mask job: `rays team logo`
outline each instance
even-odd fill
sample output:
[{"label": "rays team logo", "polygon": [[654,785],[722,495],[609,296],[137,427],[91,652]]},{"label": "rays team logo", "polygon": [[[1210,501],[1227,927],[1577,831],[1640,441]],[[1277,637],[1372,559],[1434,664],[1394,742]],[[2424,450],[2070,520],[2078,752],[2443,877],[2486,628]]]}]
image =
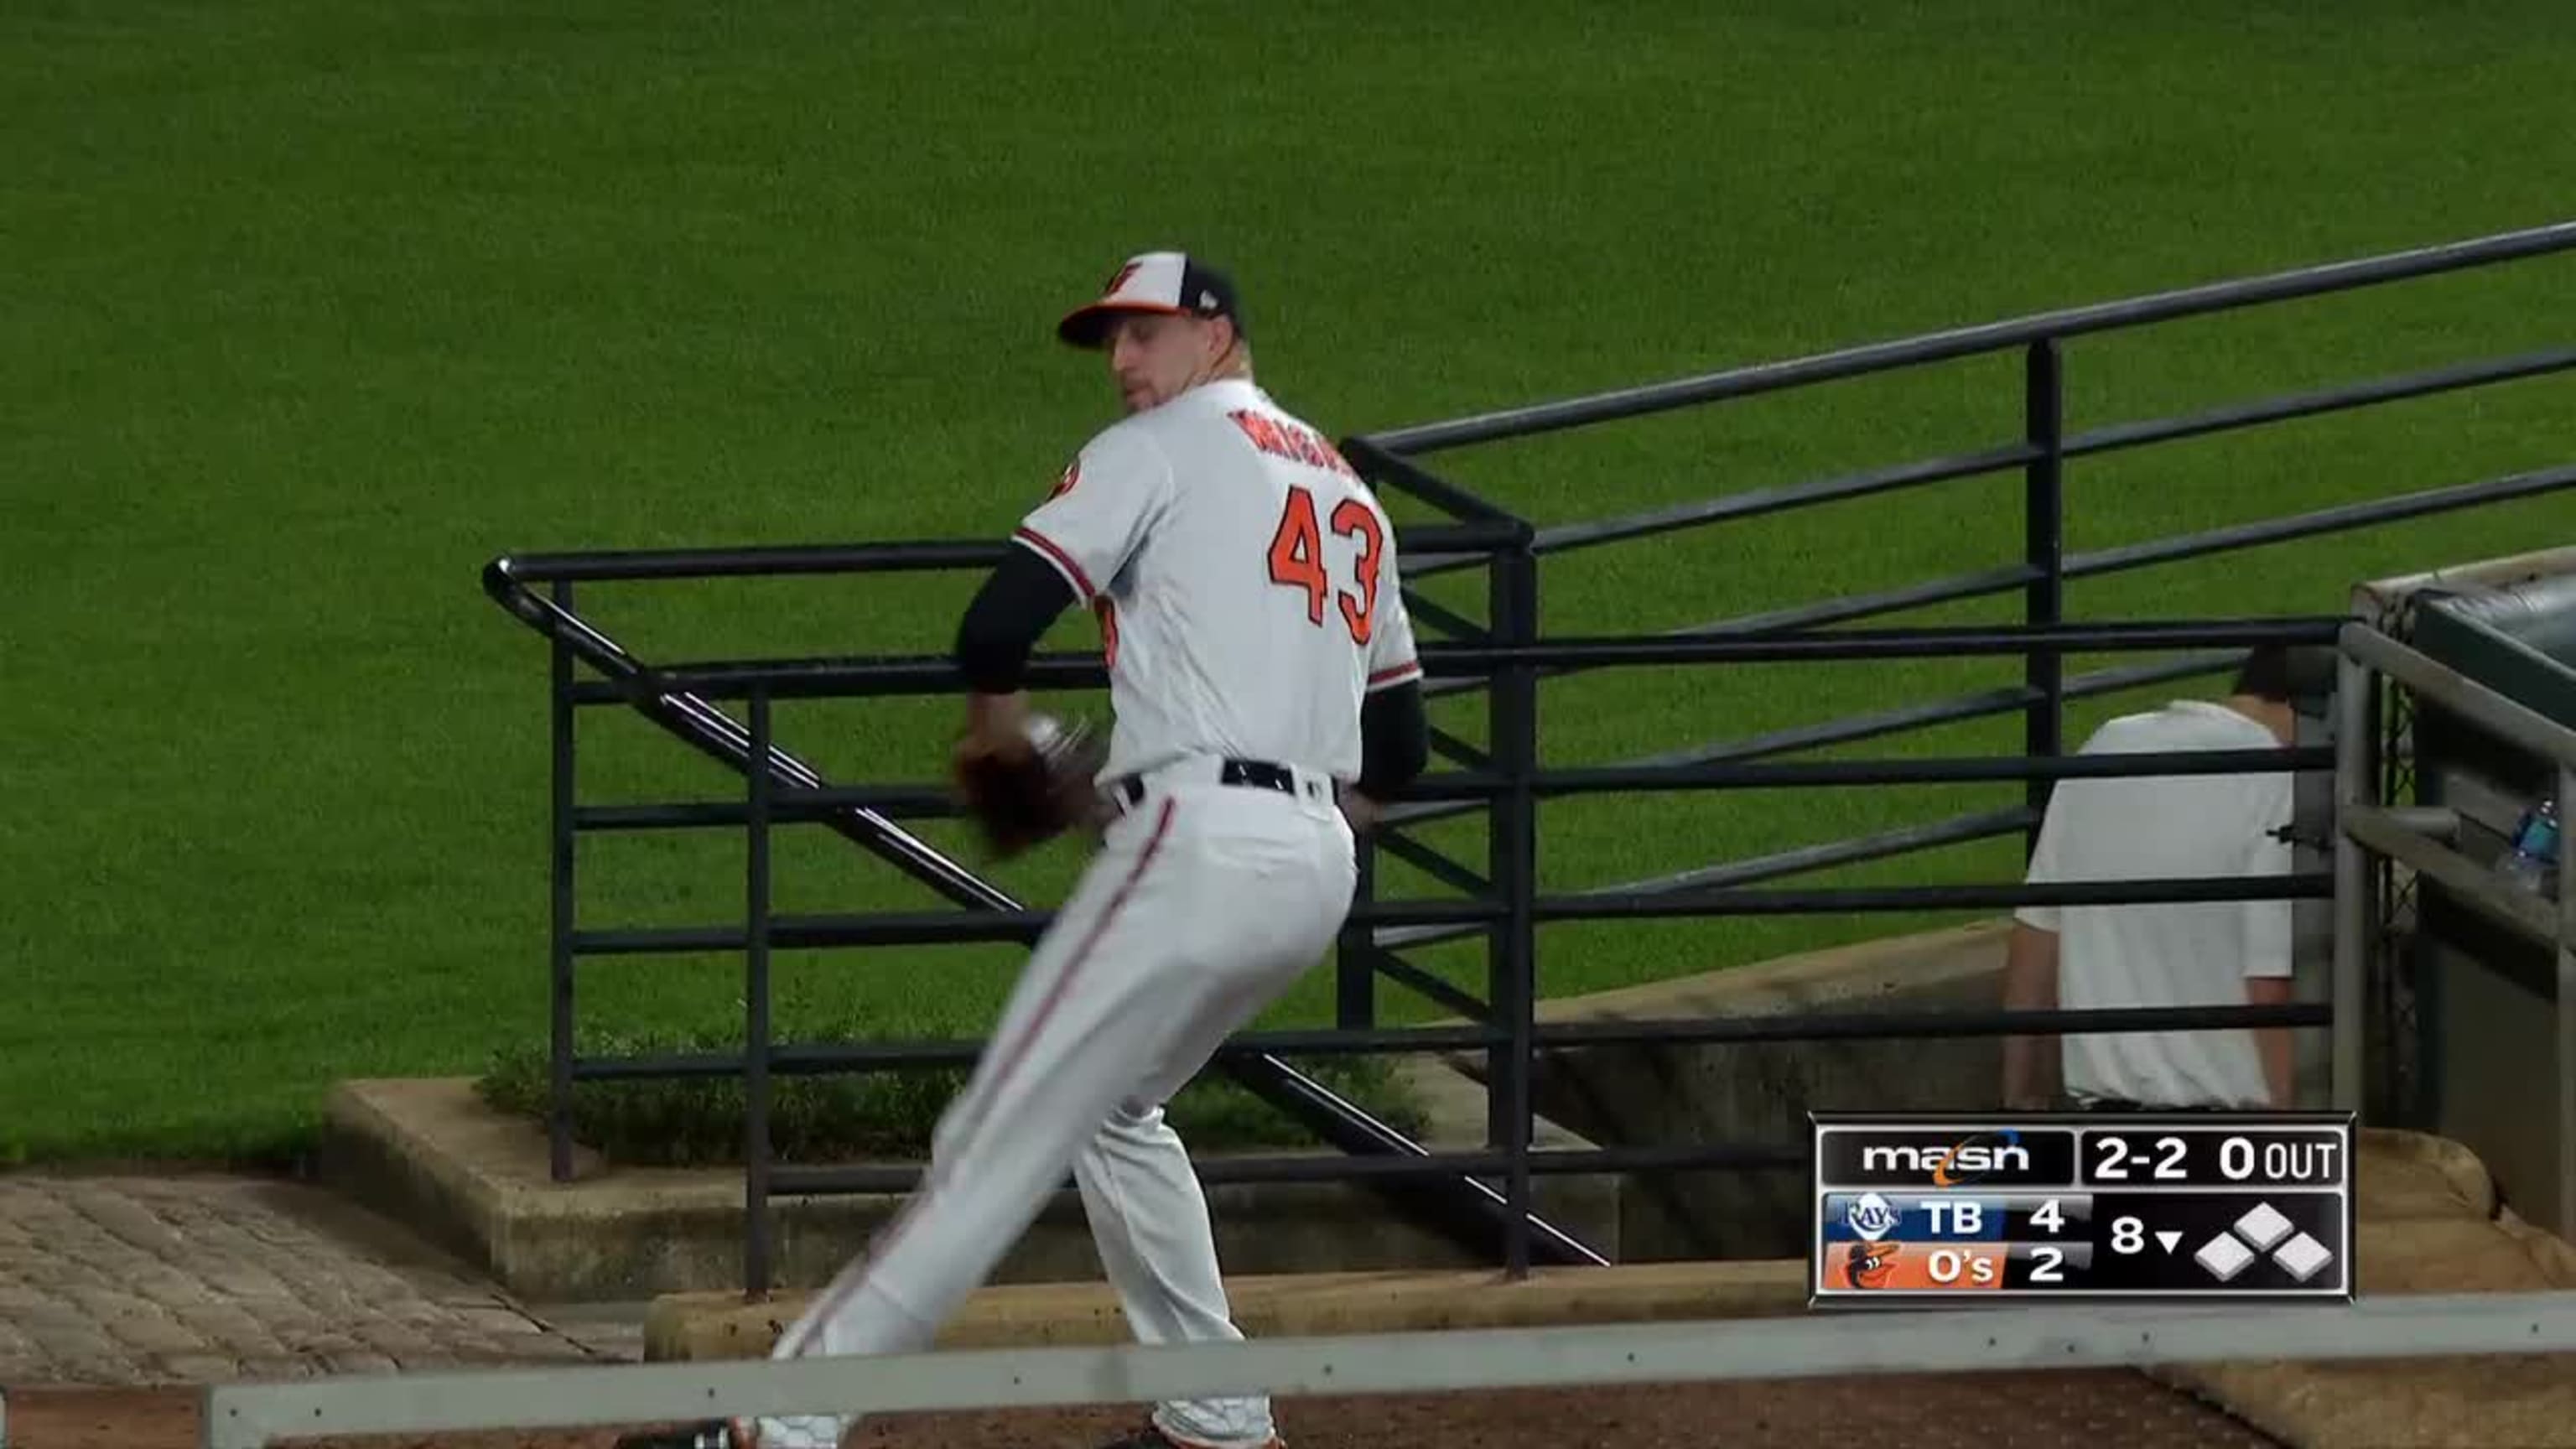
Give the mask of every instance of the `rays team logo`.
[{"label": "rays team logo", "polygon": [[1883,1197],[1875,1193],[1868,1193],[1852,1201],[1846,1208],[1846,1222],[1851,1231],[1863,1240],[1874,1243],[1894,1230],[1898,1222],[1898,1213]]}]

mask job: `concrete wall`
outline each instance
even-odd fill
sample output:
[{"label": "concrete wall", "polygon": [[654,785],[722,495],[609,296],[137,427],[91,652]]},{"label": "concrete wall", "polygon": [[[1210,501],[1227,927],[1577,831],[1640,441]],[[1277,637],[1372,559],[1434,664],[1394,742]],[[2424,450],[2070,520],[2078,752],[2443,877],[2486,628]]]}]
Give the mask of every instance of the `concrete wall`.
[{"label": "concrete wall", "polygon": [[[460,1078],[343,1082],[331,1094],[319,1166],[325,1183],[459,1253],[524,1298],[539,1301],[613,1300],[740,1287],[745,1219],[741,1170],[619,1167],[583,1151],[576,1181],[558,1185],[548,1175],[545,1137],[536,1124],[490,1110]],[[1486,1266],[1490,1263],[1394,1207],[1373,1187],[1339,1183],[1222,1184],[1207,1191],[1221,1258],[1231,1273],[1273,1274]],[[902,1205],[899,1194],[772,1199],[774,1283],[788,1289],[816,1288],[865,1248]],[[1101,1275],[1078,1195],[1067,1190],[1054,1196],[992,1275],[1000,1283],[1084,1281]],[[1482,1088],[1434,1061],[1402,1066],[1433,1125],[1426,1145],[1437,1151],[1473,1150],[1482,1144],[1486,1099]],[[1538,1213],[1615,1260],[1620,1254],[1616,1178],[1551,1176],[1534,1185]],[[1541,1147],[1579,1149],[1591,1145],[1550,1123],[1540,1125]]]},{"label": "concrete wall", "polygon": [[[1805,1148],[1810,1110],[1993,1109],[1998,1103],[2001,1067],[2000,1038],[1943,1038],[1876,1041],[1601,1047],[1557,1052],[1544,1057],[1536,1090],[1540,1110],[1587,1138],[1616,1143],[1728,1142]],[[1999,922],[1793,957],[1699,977],[1542,1005],[1544,1021],[1774,1015],[1804,1011],[1943,1010],[1997,1007],[2007,924]],[[1643,1173],[1630,1176],[1621,1197],[1621,1261],[1805,1257],[1810,1231],[1807,1168],[1793,1170]]]}]

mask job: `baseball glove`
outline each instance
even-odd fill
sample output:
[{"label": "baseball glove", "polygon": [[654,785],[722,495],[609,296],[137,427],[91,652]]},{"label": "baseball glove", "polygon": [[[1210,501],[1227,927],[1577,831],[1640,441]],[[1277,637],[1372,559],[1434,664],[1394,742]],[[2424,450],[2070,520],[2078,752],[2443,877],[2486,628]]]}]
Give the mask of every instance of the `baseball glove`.
[{"label": "baseball glove", "polygon": [[993,858],[1009,860],[1071,829],[1096,823],[1104,811],[1094,778],[1106,755],[1106,745],[1087,722],[1064,723],[1044,714],[1033,714],[1026,723],[1026,748],[1000,752],[962,751],[954,759],[954,784],[965,813],[978,824]]}]

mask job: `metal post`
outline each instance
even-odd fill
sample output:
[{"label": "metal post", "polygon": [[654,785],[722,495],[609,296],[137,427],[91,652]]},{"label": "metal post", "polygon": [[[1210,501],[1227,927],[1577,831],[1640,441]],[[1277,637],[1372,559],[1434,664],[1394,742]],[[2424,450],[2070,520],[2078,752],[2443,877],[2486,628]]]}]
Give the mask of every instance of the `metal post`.
[{"label": "metal post", "polygon": [[[1376,1026],[1375,928],[1363,923],[1347,922],[1340,931],[1336,957],[1336,1023],[1343,1029],[1368,1029]],[[1356,880],[1353,895],[1353,910],[1362,910],[1374,901],[1376,852],[1372,838],[1363,833],[1356,842]]]},{"label": "metal post", "polygon": [[[2042,451],[2025,469],[2025,561],[2040,573],[2025,586],[2025,619],[2031,625],[2057,625],[2063,618],[2063,377],[2059,342],[2050,337],[2031,344],[2026,353],[2025,382],[2026,441]],[[2049,758],[2063,753],[2063,662],[2057,651],[2040,649],[2025,656],[2025,684],[2035,695],[2025,707],[2025,755]],[[2033,817],[2025,833],[2025,859],[2035,850],[2053,782],[2035,778],[2026,784],[2026,803]]]},{"label": "metal post", "polygon": [[2562,1237],[2576,1236],[2576,853],[2566,846],[2564,816],[2576,801],[2576,763],[2560,761],[2556,774],[2556,796],[2561,822],[2558,856],[2558,913],[2556,951],[2556,1033],[2558,1184],[2558,1231]]},{"label": "metal post", "polygon": [[[1495,802],[1490,825],[1490,870],[1494,889],[1507,908],[1495,935],[1488,994],[1494,1018],[1508,1027],[1509,1043],[1489,1055],[1489,1142],[1508,1156],[1505,1239],[1507,1276],[1526,1277],[1530,1264],[1532,1092],[1536,987],[1534,903],[1537,891],[1536,796],[1531,782],[1537,767],[1537,673],[1526,666],[1498,671],[1491,690],[1494,764],[1512,784]],[[1494,560],[1493,618],[1497,635],[1516,644],[1534,642],[1537,635],[1538,556],[1525,545]]]},{"label": "metal post", "polygon": [[769,1091],[770,1021],[769,940],[771,920],[770,838],[772,791],[772,700],[764,688],[750,697],[746,969],[745,997],[746,1223],[744,1268],[746,1297],[764,1296],[771,1285],[770,1236],[767,1208],[770,1171]]},{"label": "metal post", "polygon": [[[574,654],[569,644],[558,637],[552,641],[550,725],[551,755],[550,1095],[547,1115],[550,1175],[558,1183],[573,1177],[573,1065],[575,1053],[575,962],[572,946],[577,914],[575,873],[577,849],[573,819],[576,800],[576,708],[573,702]],[[573,584],[567,580],[552,585],[552,601],[568,612],[573,608]]]},{"label": "metal post", "polygon": [[2332,947],[2331,1090],[2334,1109],[2357,1112],[2365,1107],[2364,1061],[2368,1004],[2368,953],[2376,915],[2371,908],[2371,872],[2363,848],[2344,827],[2353,807],[2378,803],[2369,765],[2373,671],[2347,653],[2338,657],[2335,697],[2335,826],[2333,832],[2334,917]]}]

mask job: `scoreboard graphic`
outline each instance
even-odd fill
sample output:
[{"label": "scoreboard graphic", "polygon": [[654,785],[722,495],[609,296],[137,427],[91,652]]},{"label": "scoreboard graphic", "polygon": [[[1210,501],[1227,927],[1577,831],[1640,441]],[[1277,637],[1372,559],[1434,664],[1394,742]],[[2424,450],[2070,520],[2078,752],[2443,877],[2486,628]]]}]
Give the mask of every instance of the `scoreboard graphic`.
[{"label": "scoreboard graphic", "polygon": [[2035,1297],[2227,1298],[2346,1303],[2353,1300],[2352,1113],[2210,1113],[2175,1114],[1811,1115],[1814,1234],[1810,1267],[1810,1306],[1850,1307],[1942,1301],[1971,1303]]}]

